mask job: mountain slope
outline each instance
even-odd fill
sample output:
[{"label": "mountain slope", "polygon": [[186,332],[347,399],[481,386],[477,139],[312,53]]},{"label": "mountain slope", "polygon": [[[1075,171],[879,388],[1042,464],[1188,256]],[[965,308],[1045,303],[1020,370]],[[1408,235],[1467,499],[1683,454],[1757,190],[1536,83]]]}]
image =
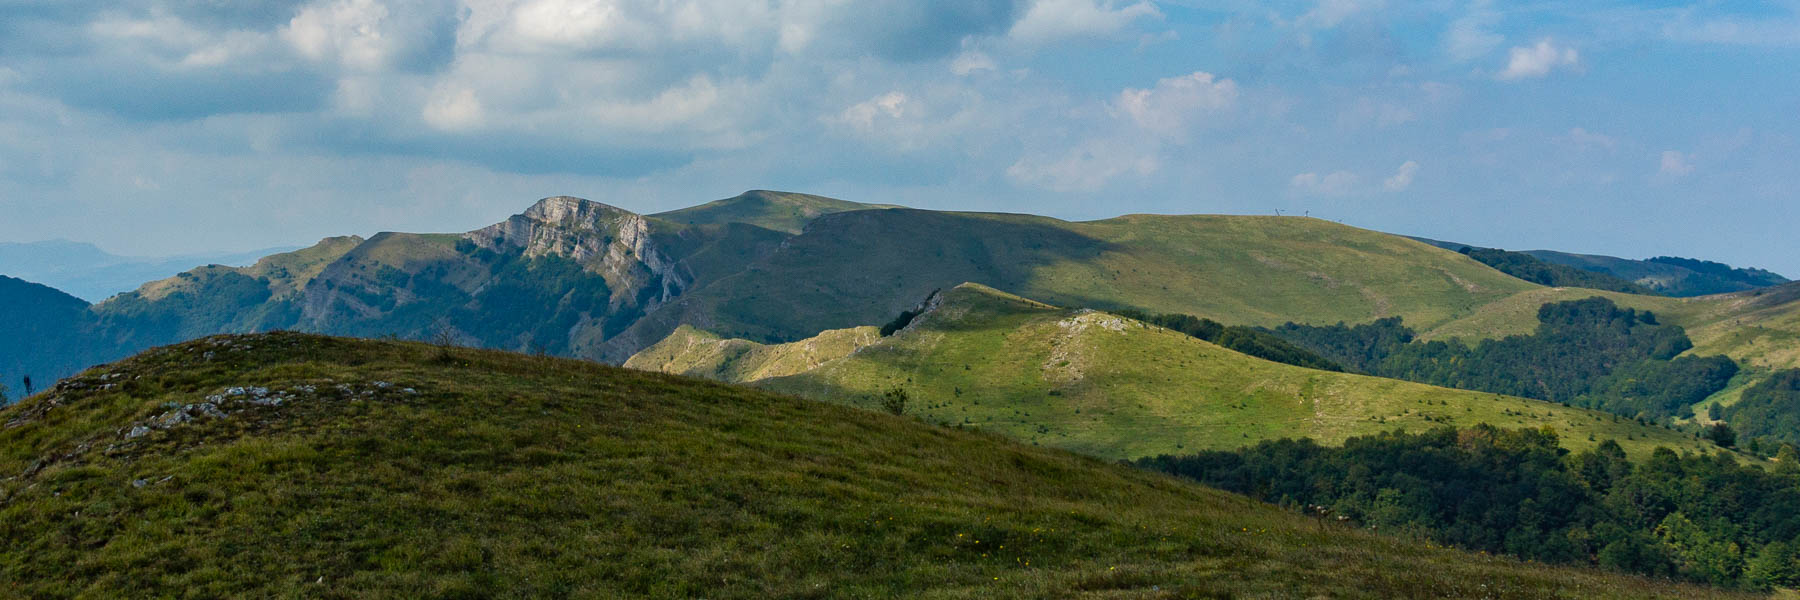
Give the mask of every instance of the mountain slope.
[{"label": "mountain slope", "polygon": [[0,398],[0,405],[24,393],[23,378],[32,377],[35,386],[47,387],[63,374],[72,373],[103,358],[83,336],[93,323],[87,302],[50,287],[10,277],[0,277],[0,335],[0,385],[13,391],[7,398]]},{"label": "mountain slope", "polygon": [[1324,597],[1667,598],[1746,597],[1698,587],[1472,555],[1324,524],[1273,507],[1127,467],[900,418],[707,383],[550,358],[285,333],[217,337],[159,350],[95,370],[0,413],[0,472],[20,474],[0,482],[0,579],[21,596],[452,597],[919,597],[942,598],[1149,597]]},{"label": "mountain slope", "polygon": [[807,194],[758,190],[752,190],[735,197],[711,202],[697,206],[651,215],[669,222],[692,225],[738,223],[753,225],[780,232],[798,234],[813,220],[822,215],[859,210],[897,208],[891,205],[872,205]]},{"label": "mountain slope", "polygon": [[1711,445],[1681,433],[1599,413],[1549,403],[1357,375],[1305,369],[1249,357],[1182,334],[1100,312],[1060,309],[973,284],[945,291],[934,306],[893,337],[869,338],[864,329],[830,332],[818,338],[773,347],[719,338],[688,327],[625,363],[628,367],[742,382],[812,398],[876,408],[883,393],[895,387],[908,391],[913,413],[926,420],[980,428],[1039,444],[1112,458],[1131,458],[1203,448],[1230,449],[1269,439],[1306,436],[1326,443],[1397,428],[1420,430],[1441,424],[1552,427],[1572,449],[1587,448],[1604,439],[1616,439],[1636,457],[1647,456],[1656,445],[1698,452],[1711,451]]},{"label": "mountain slope", "polygon": [[[1404,314],[1410,322],[1439,323],[1465,315],[1480,306],[1538,286],[1505,275],[1461,255],[1402,238],[1314,219],[1262,217],[1137,215],[1080,224],[1027,215],[942,212],[898,209],[840,213],[818,217],[805,231],[741,272],[699,289],[633,327],[629,340],[645,344],[660,340],[683,323],[729,336],[764,342],[792,341],[825,330],[884,322],[937,289],[972,281],[1059,305],[1141,309],[1153,312],[1192,314],[1232,324],[1278,325],[1288,320],[1330,323]],[[620,362],[644,346],[612,345],[601,356]]]},{"label": "mountain slope", "polygon": [[1743,291],[1788,283],[1786,278],[1766,270],[1751,268],[1735,268],[1715,262],[1673,257],[1657,257],[1645,260],[1628,260],[1611,257],[1576,254],[1540,250],[1527,252],[1545,261],[1612,275],[1635,282],[1667,295],[1678,297],[1691,297]]},{"label": "mountain slope", "polygon": [[[93,325],[73,338],[95,360],[115,359],[136,350],[216,333],[290,329],[365,336],[400,336],[418,340],[441,335],[482,346],[594,357],[595,348],[676,295],[735,271],[774,248],[787,235],[745,224],[683,225],[641,216],[602,204],[565,196],[544,199],[507,221],[463,234],[381,233],[367,240],[353,236],[329,238],[312,247],[267,257],[248,267],[206,266],[145,285],[90,308]],[[63,366],[41,379],[54,380],[94,361]]]},{"label": "mountain slope", "polygon": [[[1634,260],[1610,256],[1581,254],[1547,250],[1530,250],[1511,253],[1528,255],[1547,263],[1571,267],[1620,279],[1645,287],[1659,294],[1675,297],[1692,297],[1742,291],[1778,285],[1789,282],[1785,277],[1766,270],[1754,268],[1735,268],[1716,262],[1665,256],[1642,260]],[[1471,245],[1409,236],[1421,242],[1454,251]]]}]

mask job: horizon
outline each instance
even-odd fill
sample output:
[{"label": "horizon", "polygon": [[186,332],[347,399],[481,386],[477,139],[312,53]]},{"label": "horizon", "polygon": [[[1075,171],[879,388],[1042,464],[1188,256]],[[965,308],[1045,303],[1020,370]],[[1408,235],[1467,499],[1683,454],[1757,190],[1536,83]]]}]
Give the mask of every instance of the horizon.
[{"label": "horizon", "polygon": [[[52,238],[33,240],[0,240],[0,244],[19,244],[23,245],[61,243],[85,244],[117,258],[144,261],[217,258],[222,256],[264,252],[271,254],[306,248],[332,237],[357,236],[365,239],[385,233],[465,233],[500,222],[543,200],[558,197],[569,197],[604,204],[646,216],[698,206],[755,192],[798,193],[824,196],[802,191],[765,188],[750,188],[739,194],[651,212],[614,204],[574,194],[550,194],[531,201],[505,216],[463,229],[450,229],[434,231],[410,231],[391,229],[333,234],[307,240],[293,239],[262,246],[242,248],[219,248],[164,255],[141,255],[123,254],[99,241]],[[1646,260],[1657,257],[1674,256],[1724,263],[1734,268],[1751,268],[1765,270],[1787,277],[1787,271],[1759,264],[1739,264],[1705,256],[1681,256],[1667,253],[1636,256],[1597,251],[1584,251],[1566,247],[1542,248],[1510,247],[1462,239],[1448,240],[1429,235],[1400,231],[1387,231],[1323,217],[1311,216],[1306,210],[1296,215],[1284,210],[1279,213],[1218,213],[1130,212],[1090,219],[1071,219],[1058,216],[1014,210],[977,210],[931,209],[903,205],[898,208],[952,212],[998,213],[1040,216],[1070,222],[1091,222],[1134,216],[1211,216],[1309,218],[1401,237],[1433,239],[1442,242],[1464,244],[1479,248],[1497,248],[1512,251],[1555,251],[1581,255],[1604,256],[1634,260]],[[834,199],[861,202],[853,199],[826,196]]]}]

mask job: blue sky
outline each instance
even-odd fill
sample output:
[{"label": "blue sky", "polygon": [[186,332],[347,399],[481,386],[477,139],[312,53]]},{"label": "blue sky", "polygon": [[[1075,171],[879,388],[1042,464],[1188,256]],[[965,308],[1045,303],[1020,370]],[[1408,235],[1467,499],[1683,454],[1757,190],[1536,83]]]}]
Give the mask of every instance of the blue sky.
[{"label": "blue sky", "polygon": [[1018,211],[1085,220],[1127,213],[1306,213],[1363,227],[1517,249],[1548,248],[1636,257],[1675,253],[1800,274],[1800,178],[1800,2],[1612,3],[1335,0],[1272,3],[1081,0],[834,1],[532,0],[0,0],[0,240],[76,239],[122,254],[169,254],[308,243],[326,235],[382,231],[463,231],[502,219],[540,197],[568,193],[650,213],[766,187],[937,209]]}]

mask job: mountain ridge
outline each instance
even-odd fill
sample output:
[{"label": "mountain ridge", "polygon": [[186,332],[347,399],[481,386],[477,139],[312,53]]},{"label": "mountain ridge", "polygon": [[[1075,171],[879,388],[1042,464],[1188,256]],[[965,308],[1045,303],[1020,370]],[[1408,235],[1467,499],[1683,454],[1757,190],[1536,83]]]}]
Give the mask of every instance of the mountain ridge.
[{"label": "mountain ridge", "polygon": [[1131,459],[1197,448],[1229,449],[1266,440],[1306,437],[1330,444],[1352,437],[1405,428],[1420,430],[1445,425],[1468,427],[1481,423],[1510,427],[1555,427],[1571,450],[1590,448],[1600,440],[1615,439],[1641,460],[1658,445],[1706,454],[1712,446],[1685,434],[1605,414],[1551,403],[1286,365],[1248,356],[1180,333],[1099,311],[1056,307],[977,284],[964,283],[937,294],[923,312],[891,336],[879,337],[871,326],[827,331],[813,338],[773,346],[723,337],[687,326],[623,363],[626,367],[740,383],[818,400],[876,409],[889,389],[906,390],[911,413],[925,420],[993,431],[1028,442],[1111,458]]}]

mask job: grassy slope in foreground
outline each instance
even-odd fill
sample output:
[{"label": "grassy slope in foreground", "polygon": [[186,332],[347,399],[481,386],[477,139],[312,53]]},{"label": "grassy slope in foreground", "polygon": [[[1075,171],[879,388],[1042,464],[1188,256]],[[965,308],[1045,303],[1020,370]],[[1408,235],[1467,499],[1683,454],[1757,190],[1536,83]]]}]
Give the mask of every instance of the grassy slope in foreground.
[{"label": "grassy slope in foreground", "polygon": [[[809,397],[876,408],[880,393],[898,385],[912,396],[912,413],[926,420],[982,428],[1037,444],[1113,458],[1130,458],[1188,450],[1233,448],[1269,439],[1306,437],[1337,444],[1347,437],[1400,428],[1419,430],[1442,424],[1553,427],[1570,448],[1581,449],[1606,439],[1617,439],[1634,457],[1644,457],[1657,446],[1703,452],[1717,449],[1691,436],[1599,413],[1543,402],[1372,377],[1306,369],[1250,357],[1175,332],[1100,313],[1056,308],[968,283],[944,293],[941,303],[900,333],[859,346],[854,330],[831,331],[815,339],[773,346],[721,339],[688,327],[627,362],[626,366],[741,382]],[[842,358],[821,362],[825,351],[837,351]]]},{"label": "grassy slope in foreground", "polygon": [[[0,413],[0,471],[23,474],[0,481],[0,586],[20,596],[593,597],[897,597],[953,598],[1245,596],[1572,598],[1726,597],[1723,592],[1590,571],[1545,567],[1316,524],[1304,517],[1181,481],[1088,458],[859,410],[686,379],[544,357],[282,333],[207,338],[101,367]],[[160,417],[213,396],[224,416]],[[263,407],[228,391],[238,385],[268,388]]]}]

